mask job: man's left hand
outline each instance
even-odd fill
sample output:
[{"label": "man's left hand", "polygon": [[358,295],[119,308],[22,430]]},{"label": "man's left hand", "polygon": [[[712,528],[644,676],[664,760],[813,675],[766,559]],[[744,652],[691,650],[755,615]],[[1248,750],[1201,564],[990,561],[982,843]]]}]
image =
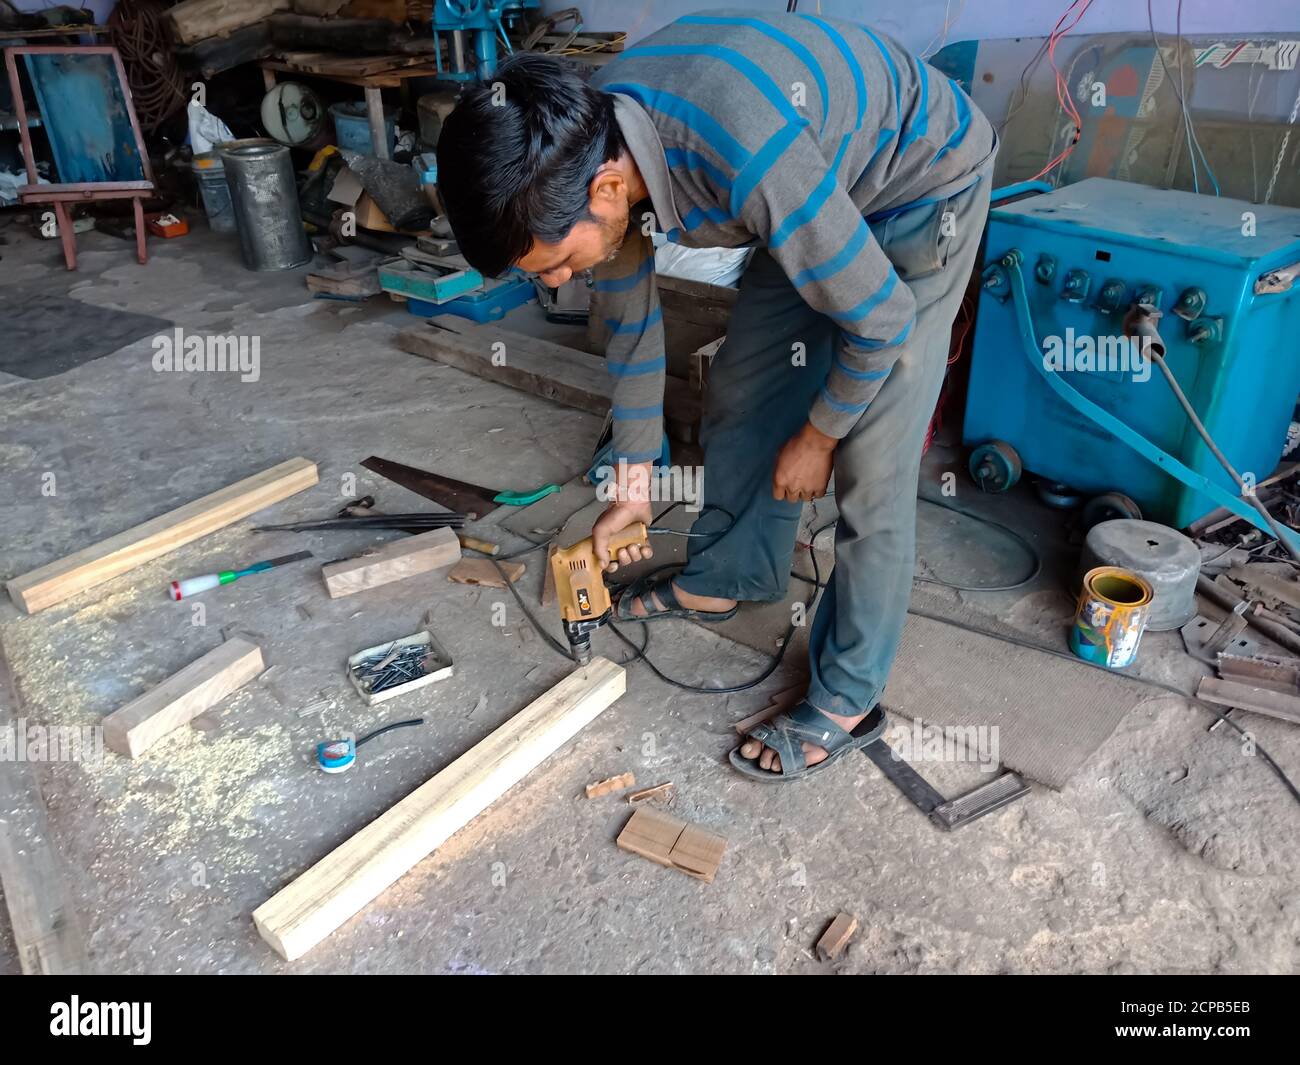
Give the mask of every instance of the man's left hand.
[{"label": "man's left hand", "polygon": [[806,423],[801,430],[784,445],[778,455],[773,476],[773,494],[776,499],[795,502],[808,501],[825,495],[832,472],[835,448],[840,441],[819,431],[810,423]]}]

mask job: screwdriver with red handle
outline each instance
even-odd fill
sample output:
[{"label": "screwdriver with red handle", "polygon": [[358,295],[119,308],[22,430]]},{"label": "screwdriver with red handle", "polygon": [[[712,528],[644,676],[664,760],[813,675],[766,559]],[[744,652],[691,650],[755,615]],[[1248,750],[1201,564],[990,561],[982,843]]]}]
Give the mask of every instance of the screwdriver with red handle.
[{"label": "screwdriver with red handle", "polygon": [[178,601],[182,599],[235,581],[244,576],[264,572],[273,568],[312,557],[312,552],[304,551],[256,563],[243,569],[214,573],[171,582],[169,586],[169,593],[171,598]]}]

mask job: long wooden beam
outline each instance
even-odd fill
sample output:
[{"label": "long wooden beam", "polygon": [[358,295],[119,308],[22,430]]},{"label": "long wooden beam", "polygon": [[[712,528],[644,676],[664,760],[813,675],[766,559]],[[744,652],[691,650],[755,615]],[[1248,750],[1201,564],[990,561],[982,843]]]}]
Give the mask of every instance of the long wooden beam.
[{"label": "long wooden beam", "polygon": [[[602,415],[610,409],[613,384],[606,359],[539,338],[502,329],[497,324],[482,325],[448,316],[435,325],[424,324],[399,332],[393,342],[404,351],[452,366],[465,372],[593,414]],[[665,423],[670,436],[688,442],[697,441],[702,401],[686,382],[670,376],[665,378]]]},{"label": "long wooden beam", "polygon": [[622,695],[626,687],[625,669],[599,656],[575,671],[451,764],[318,862],[256,910],[252,917],[261,936],[286,960],[298,959],[359,911],[545,760]]},{"label": "long wooden beam", "polygon": [[8,581],[7,589],[17,607],[30,615],[121,574],[318,483],[317,465],[304,458],[294,458],[134,527],[66,557]]},{"label": "long wooden beam", "polygon": [[[12,926],[20,967],[25,974],[67,975],[91,973],[83,933],[65,874],[66,866],[52,840],[46,808],[38,784],[34,764],[24,759],[0,759],[0,885]],[[10,673],[4,649],[0,645],[0,728],[17,730],[24,727],[17,688]]]}]

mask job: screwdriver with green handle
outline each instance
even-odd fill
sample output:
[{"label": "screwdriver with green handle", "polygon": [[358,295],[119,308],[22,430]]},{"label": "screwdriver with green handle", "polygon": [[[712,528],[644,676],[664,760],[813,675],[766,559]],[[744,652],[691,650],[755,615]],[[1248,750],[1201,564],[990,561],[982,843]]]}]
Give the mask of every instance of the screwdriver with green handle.
[{"label": "screwdriver with green handle", "polygon": [[264,572],[273,568],[312,557],[312,552],[304,551],[256,563],[243,569],[214,573],[171,582],[169,588],[170,597],[176,601],[235,581],[244,576]]}]

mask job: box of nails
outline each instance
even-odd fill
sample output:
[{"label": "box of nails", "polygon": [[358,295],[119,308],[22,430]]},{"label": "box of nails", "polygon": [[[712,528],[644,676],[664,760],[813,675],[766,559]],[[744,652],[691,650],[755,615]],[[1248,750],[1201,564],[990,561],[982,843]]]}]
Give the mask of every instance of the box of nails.
[{"label": "box of nails", "polygon": [[453,674],[453,664],[450,656],[428,630],[359,651],[347,660],[347,670],[349,678],[367,704],[372,706],[397,696],[410,692]]}]

